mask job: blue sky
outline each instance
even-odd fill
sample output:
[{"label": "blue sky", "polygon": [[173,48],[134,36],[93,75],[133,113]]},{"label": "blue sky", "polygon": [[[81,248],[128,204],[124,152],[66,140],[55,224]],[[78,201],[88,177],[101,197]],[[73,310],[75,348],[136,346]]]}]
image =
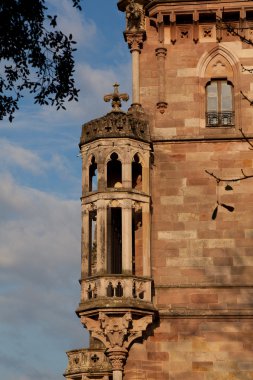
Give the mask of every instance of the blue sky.
[{"label": "blue sky", "polygon": [[130,92],[130,55],[122,34],[125,26],[124,15],[117,11],[117,0],[84,0],[82,13],[73,9],[70,0],[47,0],[47,4],[59,15],[59,26],[67,33],[72,33],[78,43],[76,57],[76,82],[81,91],[79,103],[68,103],[67,111],[58,111],[50,107],[37,107],[29,96],[24,99],[11,125],[6,121],[1,121],[0,132],[0,320],[0,368],[1,378],[8,380],[60,380],[67,364],[65,351],[86,346],[87,336],[74,312],[79,300],[80,290],[78,281],[80,274],[80,227],[81,161],[78,155],[78,145],[82,123],[103,115],[110,110],[110,106],[103,102],[103,95],[111,92],[113,83],[118,80],[121,91]]}]

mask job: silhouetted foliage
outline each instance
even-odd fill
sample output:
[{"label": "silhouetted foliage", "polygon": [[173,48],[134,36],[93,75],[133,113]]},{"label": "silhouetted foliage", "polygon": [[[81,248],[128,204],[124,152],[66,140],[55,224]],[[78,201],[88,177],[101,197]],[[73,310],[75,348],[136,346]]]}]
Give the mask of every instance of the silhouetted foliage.
[{"label": "silhouetted foliage", "polygon": [[[0,120],[7,116],[11,122],[13,119],[13,115],[18,108],[18,103],[23,94],[26,90],[33,94],[35,102],[41,105],[55,105],[57,109],[61,108],[65,109],[64,104],[65,99],[78,101],[78,91],[75,86],[74,77],[74,64],[73,53],[76,49],[74,47],[75,41],[72,40],[72,35],[67,36],[57,29],[57,16],[48,14],[48,9],[45,4],[45,0],[0,0],[0,58],[1,62],[0,77]],[[81,10],[80,3],[81,0],[70,0],[75,8]]]}]

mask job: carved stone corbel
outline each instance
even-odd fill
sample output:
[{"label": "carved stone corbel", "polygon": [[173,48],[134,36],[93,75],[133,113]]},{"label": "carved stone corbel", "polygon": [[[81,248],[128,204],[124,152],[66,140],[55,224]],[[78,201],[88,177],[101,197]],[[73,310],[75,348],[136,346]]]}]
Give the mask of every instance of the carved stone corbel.
[{"label": "carved stone corbel", "polygon": [[122,373],[124,367],[130,345],[134,340],[142,336],[143,332],[152,321],[152,315],[148,315],[137,320],[133,319],[131,312],[128,312],[122,316],[117,317],[113,316],[113,317],[107,315],[103,312],[100,312],[97,320],[85,316],[81,316],[81,322],[91,333],[93,338],[97,339],[103,343],[106,349],[105,353],[109,358],[111,362],[113,371],[121,371]]}]

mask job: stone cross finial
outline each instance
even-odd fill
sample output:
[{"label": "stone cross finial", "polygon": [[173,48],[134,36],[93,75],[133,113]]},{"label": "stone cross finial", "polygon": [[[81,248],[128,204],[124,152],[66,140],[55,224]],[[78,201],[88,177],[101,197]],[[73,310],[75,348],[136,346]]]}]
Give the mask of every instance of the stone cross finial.
[{"label": "stone cross finial", "polygon": [[116,83],[112,86],[114,87],[114,91],[112,94],[108,94],[104,96],[104,101],[107,102],[112,101],[112,112],[117,112],[121,111],[121,100],[126,101],[128,101],[129,97],[127,93],[123,93],[119,94],[119,89],[118,91],[119,85],[120,84]]}]

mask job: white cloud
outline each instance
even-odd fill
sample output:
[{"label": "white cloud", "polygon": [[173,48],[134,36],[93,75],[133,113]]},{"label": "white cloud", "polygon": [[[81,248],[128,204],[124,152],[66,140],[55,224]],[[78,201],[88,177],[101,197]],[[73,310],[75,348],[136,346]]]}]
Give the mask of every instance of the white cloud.
[{"label": "white cloud", "polygon": [[72,34],[74,39],[78,44],[78,48],[85,47],[92,47],[95,37],[96,39],[97,29],[96,25],[93,21],[83,17],[83,14],[75,8],[74,9],[72,1],[68,0],[48,0],[50,7],[55,14],[57,14],[57,26],[64,34],[68,35]]},{"label": "white cloud", "polygon": [[0,139],[0,160],[2,164],[2,168],[4,165],[11,166],[16,166],[20,168],[24,169],[34,174],[39,174],[44,171],[45,165],[37,154],[18,145],[11,143],[5,139]]},{"label": "white cloud", "polygon": [[16,184],[13,178],[6,175],[0,183],[0,208],[1,212],[0,229],[0,278],[2,294],[0,300],[1,317],[8,323],[18,321],[19,325],[28,322],[30,317],[35,321],[43,318],[42,325],[50,330],[57,330],[56,325],[59,312],[63,321],[65,320],[64,311],[67,305],[67,312],[72,311],[68,297],[69,293],[73,290],[73,283],[76,282],[76,290],[75,299],[78,303],[79,293],[77,282],[79,277],[80,255],[80,208],[79,201],[67,201],[31,188],[22,187]]},{"label": "white cloud", "polygon": [[[78,282],[80,267],[80,201],[64,200],[33,188],[23,187],[17,184],[11,175],[3,175],[0,182],[0,311],[0,329],[3,330],[0,358],[5,348],[9,347],[8,352],[9,361],[22,363],[23,378],[32,379],[32,374],[40,365],[42,359],[47,362],[60,352],[62,356],[63,367],[61,373],[64,369],[65,361],[64,350],[85,346],[86,335],[80,333],[81,325],[74,315],[74,310],[79,301],[79,287]],[[41,370],[39,378],[44,379],[54,379],[50,374],[50,369],[46,368],[44,377]],[[22,380],[22,373],[15,378]],[[17,348],[22,351],[22,356],[17,352]],[[37,364],[36,357],[40,358]],[[18,329],[13,328],[18,325]]]}]

